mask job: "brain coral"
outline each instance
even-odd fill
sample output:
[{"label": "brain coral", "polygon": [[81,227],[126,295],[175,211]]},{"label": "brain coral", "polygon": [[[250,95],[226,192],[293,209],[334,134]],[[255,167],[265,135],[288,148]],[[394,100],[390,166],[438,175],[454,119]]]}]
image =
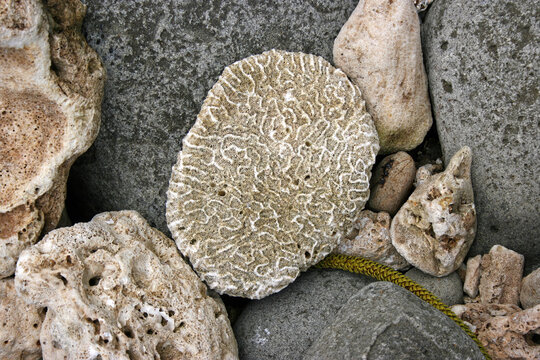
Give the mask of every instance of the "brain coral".
[{"label": "brain coral", "polygon": [[304,270],[321,260],[334,249],[368,199],[370,172],[379,148],[377,134],[358,87],[348,80],[346,75],[318,56],[273,50],[247,58],[228,66],[208,94],[194,125],[183,141],[183,148],[173,169],[168,191],[167,222],[180,251],[189,258],[195,269],[210,287],[221,293],[252,298],[260,298],[280,290],[290,283]]}]

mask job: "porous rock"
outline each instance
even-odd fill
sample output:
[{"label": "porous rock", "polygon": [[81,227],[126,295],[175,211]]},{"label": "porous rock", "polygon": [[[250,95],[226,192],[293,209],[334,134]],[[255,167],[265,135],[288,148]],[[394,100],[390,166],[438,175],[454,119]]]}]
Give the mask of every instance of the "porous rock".
[{"label": "porous rock", "polygon": [[540,304],[540,267],[522,279],[520,295],[520,301],[523,308],[527,309]]},{"label": "porous rock", "polygon": [[412,0],[383,1],[377,0],[360,0],[356,8],[341,30],[334,43],[333,55],[334,63],[349,75],[362,91],[368,110],[373,117],[380,139],[381,153],[390,153],[402,150],[411,150],[421,143],[432,124],[430,104],[428,93],[427,80],[422,58],[419,18]]},{"label": "porous rock", "polygon": [[104,80],[104,70],[97,55],[87,44],[80,30],[86,8],[78,0],[41,2],[37,0],[3,1],[0,5],[0,217],[0,256],[4,260],[0,268],[0,278],[13,274],[19,251],[36,242],[42,229],[48,231],[54,228],[59,221],[64,204],[68,172],[73,161],[90,146],[97,134],[100,120],[100,110]]},{"label": "porous rock", "polygon": [[252,56],[228,66],[207,96],[195,124],[183,141],[183,148],[173,169],[168,192],[167,209],[168,225],[180,251],[189,258],[195,270],[211,288],[229,295],[260,298],[280,290],[293,281],[299,274],[328,255],[351,228],[357,212],[361,211],[368,198],[371,170],[378,148],[377,134],[370,116],[366,111],[359,88],[347,79],[346,75],[318,56],[273,50],[259,55]]},{"label": "porous rock", "polygon": [[436,276],[445,276],[456,270],[462,263],[475,237],[476,225],[476,215],[470,173],[471,160],[472,156],[469,147],[464,147],[455,154],[444,172],[434,175],[419,185],[393,219],[391,227],[392,243],[400,254],[412,265],[429,274]]},{"label": "porous rock", "polygon": [[519,291],[520,291],[524,265],[524,259],[523,255],[499,245],[494,245],[488,254],[482,256],[481,267],[481,274],[479,286],[480,301],[483,303],[502,304],[510,304],[519,305]]},{"label": "porous rock", "polygon": [[442,165],[442,161],[440,159],[436,159],[439,161],[433,164],[427,164],[420,167],[418,169],[416,173],[414,184],[415,187],[417,187],[430,178],[434,173],[441,172],[443,169]]},{"label": "porous rock", "polygon": [[41,359],[40,332],[45,313],[45,309],[26,304],[24,300],[16,294],[13,278],[0,279],[0,359],[5,360],[15,359],[32,360],[36,360]]},{"label": "porous rock", "polygon": [[390,236],[390,229],[391,219],[389,214],[385,212],[376,213],[368,210],[364,210],[359,213],[354,225],[354,231],[343,240],[334,251],[334,253],[352,256],[360,256],[391,267],[396,270],[403,270],[410,266],[406,261],[396,250],[392,244]]},{"label": "porous rock", "polygon": [[404,273],[407,277],[421,285],[438,297],[442,302],[449,306],[463,303],[463,292],[462,283],[456,271],[444,277],[436,277],[425,273],[415,268],[414,268]]},{"label": "porous rock", "polygon": [[433,1],[434,0],[414,0],[414,3],[416,7],[418,12],[420,12],[425,11],[428,7]]},{"label": "porous rock", "polygon": [[491,358],[495,360],[518,359],[537,360],[540,356],[540,347],[534,343],[533,337],[540,327],[540,304],[534,307],[526,310],[522,310],[515,305],[504,304],[467,304],[453,306],[452,309],[460,318],[470,324],[477,337],[486,349]]},{"label": "porous rock", "polygon": [[463,145],[470,146],[475,157],[472,167],[472,181],[474,185],[478,222],[477,238],[471,247],[470,256],[487,253],[493,245],[499,244],[525,255],[527,273],[540,266],[540,201],[540,187],[537,182],[540,177],[540,148],[538,118],[540,111],[540,98],[538,90],[538,80],[540,76],[540,26],[538,8],[536,2],[499,0],[481,1],[459,0],[437,0],[431,6],[422,25],[424,52],[429,81],[434,117],[445,163]]},{"label": "porous rock", "polygon": [[349,299],[334,318],[332,325],[323,330],[304,356],[304,360],[319,359],[440,359],[443,353],[445,359],[483,359],[484,357],[475,343],[459,326],[442,313],[403,288],[388,282],[376,282],[365,287]]},{"label": "porous rock", "polygon": [[48,308],[40,336],[44,358],[96,359],[126,359],[130,358],[151,359],[177,359],[181,358],[232,359],[237,358],[236,345],[223,303],[218,297],[214,298],[208,294],[205,286],[181,257],[172,240],[153,228],[135,211],[98,214],[91,222],[51,231],[43,240],[23,252],[17,265],[15,281],[17,290],[26,302]]},{"label": "porous rock", "polygon": [[375,211],[383,211],[388,213],[392,216],[394,216],[406,199],[409,194],[414,182],[416,173],[416,169],[413,158],[405,152],[398,152],[398,153],[390,155],[382,159],[380,163],[375,167],[371,181],[371,192],[367,207]]},{"label": "porous rock", "polygon": [[348,300],[352,296],[374,280],[369,277],[340,270],[328,269],[310,269],[300,275],[296,281],[280,292],[257,301],[251,301],[242,312],[234,326],[234,330],[238,344],[240,358],[246,360],[261,360],[282,359],[299,360],[326,327],[330,326],[339,310]]},{"label": "porous rock", "polygon": [[477,296],[481,273],[480,264],[481,266],[481,261],[482,255],[478,255],[468,259],[467,264],[465,278],[464,282],[463,287],[464,292],[469,296],[473,298]]}]

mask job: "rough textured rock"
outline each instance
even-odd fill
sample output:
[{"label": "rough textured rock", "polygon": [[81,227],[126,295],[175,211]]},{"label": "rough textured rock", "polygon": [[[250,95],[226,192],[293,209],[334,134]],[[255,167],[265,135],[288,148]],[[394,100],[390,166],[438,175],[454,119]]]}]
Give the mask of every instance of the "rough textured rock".
[{"label": "rough textured rock", "polygon": [[288,359],[292,360],[301,359],[303,354],[326,327],[330,325],[342,305],[346,303],[348,299],[373,280],[369,277],[338,270],[310,269],[284,290],[258,301],[251,301],[241,314],[234,326],[234,330],[238,344],[240,358],[245,360]]},{"label": "rough textured rock", "polygon": [[357,212],[363,209],[369,195],[369,178],[378,148],[377,134],[370,116],[366,110],[359,90],[341,70],[336,69],[319,56],[272,50],[260,55],[255,55],[228,66],[209,93],[194,125],[183,141],[183,148],[173,169],[168,191],[167,210],[168,225],[180,251],[188,257],[200,277],[213,289],[229,295],[253,298],[260,298],[280,290],[290,283],[302,272],[328,255],[351,228]]},{"label": "rough textured rock", "polygon": [[413,2],[409,0],[386,1],[374,0],[360,0],[356,8],[341,30],[334,43],[333,58],[336,66],[344,70],[361,89],[365,99],[368,110],[373,117],[380,139],[382,153],[391,153],[401,150],[411,150],[421,143],[432,124],[431,110],[426,77],[422,57],[419,19]]},{"label": "rough textured rock", "polygon": [[476,215],[470,176],[471,152],[468,147],[464,147],[454,155],[444,172],[434,175],[419,185],[393,219],[391,227],[391,236],[393,244],[399,253],[412,265],[429,274],[436,276],[445,276],[456,270],[464,259],[475,237],[476,223]]},{"label": "rough textured rock", "polygon": [[426,10],[429,5],[434,1],[432,0],[415,0],[414,3],[416,7],[418,12],[421,12]]},{"label": "rough textured rock", "polygon": [[418,169],[416,173],[414,184],[415,187],[417,187],[427,180],[434,174],[442,171],[443,169],[442,162],[439,158],[438,160],[440,162],[437,162],[433,164],[427,164],[420,167]]},{"label": "rough textured rock", "polygon": [[364,287],[361,291],[349,299],[336,316],[333,324],[324,330],[306,353],[303,359],[440,359],[443,353],[445,359],[483,359],[483,355],[472,339],[451,320],[443,314],[403,288],[388,282],[377,282]]},{"label": "rough textured rock", "polygon": [[481,269],[480,267],[482,258],[481,254],[476,256],[468,259],[467,264],[466,273],[463,288],[464,292],[469,296],[473,298],[478,295],[478,291],[481,273]]},{"label": "rough textured rock", "polygon": [[42,230],[48,231],[54,228],[58,222],[64,205],[66,183],[69,169],[74,160],[91,145],[99,129],[101,100],[103,95],[104,70],[98,56],[86,43],[80,29],[86,8],[77,0],[53,1],[24,0],[20,1],[3,1],[0,5],[0,218],[0,256],[3,260],[0,266],[0,278],[13,274],[18,255],[23,249],[36,242]]},{"label": "rough textured rock", "polygon": [[354,256],[360,256],[391,267],[397,270],[402,270],[411,267],[406,261],[396,250],[392,244],[390,236],[390,229],[391,219],[389,214],[384,212],[375,213],[368,210],[362,210],[359,214],[354,224],[354,231],[344,239],[340,243],[333,253]]},{"label": "rough textured rock", "polygon": [[521,286],[520,297],[520,301],[523,308],[527,309],[540,304],[540,268],[534,271],[530,274],[523,278]]},{"label": "rough textured rock", "polygon": [[522,359],[535,360],[540,358],[540,347],[534,343],[533,336],[534,332],[540,328],[540,305],[526,310],[522,310],[518,307],[514,305],[484,304],[469,304],[453,306],[452,309],[460,318],[468,323],[472,324],[472,328],[493,360]]},{"label": "rough textured rock", "polygon": [[13,278],[0,280],[0,359],[5,360],[11,359],[36,360],[41,359],[40,332],[44,316],[45,316],[45,310],[32,305],[28,305],[16,294]]},{"label": "rough textured rock", "polygon": [[510,304],[519,305],[519,294],[523,272],[524,262],[524,256],[499,245],[494,245],[488,254],[482,256],[481,267],[481,276],[479,286],[480,300],[482,303],[505,304]]},{"label": "rough textured rock", "polygon": [[436,0],[430,8],[423,25],[423,41],[434,113],[445,161],[463,145],[470,146],[475,156],[472,172],[478,216],[478,237],[471,249],[471,256],[487,253],[493,245],[500,244],[525,255],[528,272],[540,266],[540,201],[540,187],[537,182],[540,177],[540,148],[538,120],[540,109],[538,82],[540,75],[540,11],[534,2],[497,0],[490,1]]},{"label": "rough textured rock", "polygon": [[414,268],[404,273],[407,277],[421,285],[430,291],[446,304],[450,306],[463,303],[463,290],[462,283],[457,272],[454,272],[449,275],[442,277],[436,277],[426,274],[415,268]]},{"label": "rough textured rock", "polygon": [[237,357],[236,343],[221,299],[208,295],[205,286],[181,257],[172,241],[148,224],[139,214],[133,211],[99,214],[90,222],[51,231],[44,239],[21,254],[17,267],[15,281],[17,290],[27,302],[48,308],[40,336],[44,358],[95,359],[126,359],[130,358],[153,359],[203,358],[208,359],[233,359]]},{"label": "rough textured rock", "polygon": [[375,211],[383,211],[388,213],[393,217],[406,200],[414,183],[416,173],[416,169],[413,158],[408,154],[404,152],[398,152],[398,153],[387,156],[375,167],[371,181],[371,193],[368,203],[368,207]]},{"label": "rough textured rock", "polygon": [[358,0],[332,1],[324,0],[294,1],[257,1],[245,0],[211,1],[189,0],[139,0],[135,2],[111,0],[84,0],[88,7],[84,27],[89,43],[102,57],[108,74],[103,105],[101,130],[95,143],[75,164],[70,174],[68,208],[74,222],[87,221],[94,215],[103,211],[133,209],[138,211],[162,232],[169,233],[165,216],[166,193],[173,165],[181,148],[181,141],[194,122],[206,95],[226,66],[236,61],[274,48],[315,54],[331,60],[332,43]]}]

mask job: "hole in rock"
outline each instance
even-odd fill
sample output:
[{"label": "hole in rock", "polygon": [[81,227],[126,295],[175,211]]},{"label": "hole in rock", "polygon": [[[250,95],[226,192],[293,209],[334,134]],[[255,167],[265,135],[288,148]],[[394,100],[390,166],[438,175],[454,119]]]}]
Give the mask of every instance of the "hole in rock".
[{"label": "hole in rock", "polygon": [[304,255],[305,255],[306,259],[309,259],[311,256],[310,252],[306,251]]},{"label": "hole in rock", "polygon": [[310,179],[310,175],[306,175],[304,179],[306,180]]},{"label": "hole in rock", "polygon": [[225,196],[225,191],[221,190],[219,192],[218,190],[218,195],[221,196]]},{"label": "hole in rock", "polygon": [[129,338],[134,338],[133,332],[132,332],[130,328],[126,328],[122,330],[125,335]]},{"label": "hole in rock", "polygon": [[310,141],[306,141],[305,144],[308,148],[309,147],[311,146],[311,142]]},{"label": "hole in rock", "polygon": [[151,329],[148,329],[146,332],[147,334],[151,335],[155,332]]},{"label": "hole in rock", "polygon": [[68,282],[66,278],[59,273],[55,275],[57,276],[56,277],[62,281],[65,287],[66,284],[67,285]]},{"label": "hole in rock", "polygon": [[164,328],[168,323],[168,321],[163,317],[161,317],[161,324]]},{"label": "hole in rock", "polygon": [[101,279],[101,277],[99,276],[95,276],[91,278],[90,277],[89,284],[91,286],[97,286],[99,283]]}]

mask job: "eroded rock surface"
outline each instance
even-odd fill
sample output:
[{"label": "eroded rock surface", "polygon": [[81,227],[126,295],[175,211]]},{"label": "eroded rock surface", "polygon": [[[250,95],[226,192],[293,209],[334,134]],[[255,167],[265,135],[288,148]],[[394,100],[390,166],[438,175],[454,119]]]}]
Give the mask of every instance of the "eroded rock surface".
[{"label": "eroded rock surface", "polygon": [[223,303],[207,294],[206,287],[181,257],[172,240],[149,226],[145,220],[134,211],[98,214],[91,222],[51,231],[42,241],[21,253],[15,277],[17,290],[26,301],[48,309],[40,337],[44,358],[96,359],[127,359],[131,358],[150,359],[177,359],[181,358],[232,359],[238,358],[236,344]]},{"label": "eroded rock surface", "polygon": [[41,2],[37,0],[17,1],[3,1],[0,5],[0,218],[0,255],[4,260],[0,268],[0,278],[13,274],[17,258],[21,250],[37,241],[42,229],[48,231],[54,228],[59,221],[64,204],[66,183],[69,169],[74,160],[89,147],[97,134],[100,120],[100,110],[105,73],[97,54],[88,46],[80,30],[86,9],[79,0]]},{"label": "eroded rock surface", "polygon": [[329,254],[352,227],[356,213],[362,210],[368,198],[371,169],[379,147],[376,130],[363,102],[359,88],[350,81],[345,74],[318,56],[273,50],[262,54],[252,56],[228,66],[207,96],[196,122],[183,141],[183,148],[173,169],[168,192],[167,211],[168,225],[180,251],[189,258],[198,274],[213,289],[230,295],[254,298],[260,298],[283,289],[303,271]]},{"label": "eroded rock surface", "polygon": [[540,304],[540,268],[534,271],[530,274],[523,278],[521,287],[520,296],[520,301],[523,308],[527,309]]},{"label": "eroded rock surface", "polygon": [[392,243],[400,254],[412,265],[429,274],[436,276],[445,276],[456,270],[462,263],[475,237],[476,225],[476,215],[470,173],[472,155],[469,147],[464,147],[455,154],[444,172],[434,175],[420,184],[392,220],[391,231]]},{"label": "eroded rock surface", "polygon": [[478,291],[481,274],[481,261],[482,255],[478,255],[468,259],[467,264],[465,278],[463,288],[464,292],[469,296],[473,298],[478,295]]},{"label": "eroded rock surface", "polygon": [[390,153],[402,150],[411,150],[421,143],[432,124],[431,109],[429,100],[427,79],[422,59],[419,19],[413,2],[409,0],[386,1],[374,0],[361,0],[334,42],[333,57],[335,65],[345,71],[360,88],[366,101],[367,108],[373,117],[380,139],[381,153]]}]

